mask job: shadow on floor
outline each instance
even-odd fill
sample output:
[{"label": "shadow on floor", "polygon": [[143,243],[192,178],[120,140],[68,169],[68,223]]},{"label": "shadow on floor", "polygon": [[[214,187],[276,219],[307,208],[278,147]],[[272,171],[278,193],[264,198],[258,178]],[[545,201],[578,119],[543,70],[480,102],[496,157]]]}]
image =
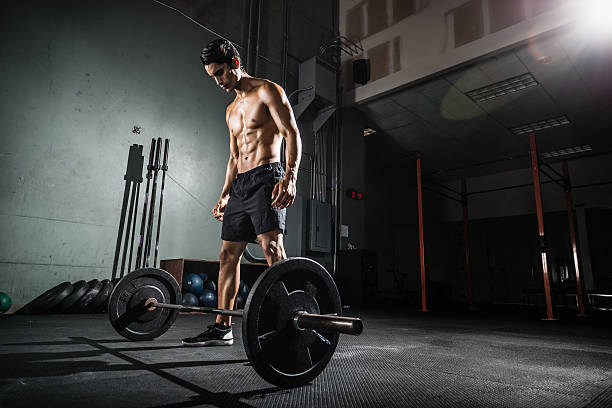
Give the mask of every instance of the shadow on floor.
[{"label": "shadow on floor", "polygon": [[[70,337],[70,341],[15,343],[9,344],[14,346],[77,345],[87,345],[95,348],[94,350],[58,352],[37,352],[0,354],[0,359],[3,363],[4,368],[0,372],[0,385],[7,385],[12,382],[5,379],[18,380],[22,378],[67,376],[80,373],[98,372],[147,371],[197,394],[182,402],[163,405],[158,407],[190,407],[205,404],[214,405],[220,407],[250,407],[251,405],[239,400],[265,396],[271,393],[286,393],[290,391],[275,387],[264,388],[245,392],[232,393],[226,392],[212,392],[167,371],[172,369],[181,368],[249,363],[248,359],[240,359],[209,361],[186,361],[180,362],[146,363],[123,353],[138,351],[148,351],[174,349],[184,349],[184,346],[144,347],[128,347],[114,348],[103,345],[110,343],[122,343],[122,340],[96,340],[83,337]],[[125,364],[112,364],[106,361],[96,360],[74,361],[78,359],[100,357],[104,355],[111,355],[125,361]]]}]

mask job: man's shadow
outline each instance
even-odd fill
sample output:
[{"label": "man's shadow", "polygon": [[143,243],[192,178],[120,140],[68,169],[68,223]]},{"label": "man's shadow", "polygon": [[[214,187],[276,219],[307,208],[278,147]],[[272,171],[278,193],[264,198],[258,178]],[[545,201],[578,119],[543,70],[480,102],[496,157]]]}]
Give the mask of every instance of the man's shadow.
[{"label": "man's shadow", "polygon": [[[127,354],[136,351],[148,351],[178,349],[184,349],[184,346],[145,346],[112,348],[104,345],[108,343],[116,344],[121,343],[134,344],[128,340],[108,339],[95,340],[83,337],[70,337],[70,341],[58,341],[3,344],[5,346],[45,346],[88,345],[95,349],[89,350],[54,352],[9,353],[0,355],[0,359],[3,363],[3,368],[0,372],[0,384],[8,384],[6,380],[26,378],[68,376],[80,373],[132,371],[147,371],[197,394],[182,402],[162,405],[158,407],[189,407],[204,404],[209,404],[221,407],[247,407],[252,406],[240,400],[281,392],[291,392],[277,387],[272,387],[237,393],[223,392],[212,392],[183,378],[170,373],[169,371],[176,368],[182,368],[236,364],[250,364],[248,359],[185,361],[157,363],[149,363],[143,362]],[[94,359],[105,355],[111,355],[124,361],[124,364],[109,364],[108,362]],[[90,358],[91,360],[73,360]],[[135,390],[135,399],[137,394]]]}]

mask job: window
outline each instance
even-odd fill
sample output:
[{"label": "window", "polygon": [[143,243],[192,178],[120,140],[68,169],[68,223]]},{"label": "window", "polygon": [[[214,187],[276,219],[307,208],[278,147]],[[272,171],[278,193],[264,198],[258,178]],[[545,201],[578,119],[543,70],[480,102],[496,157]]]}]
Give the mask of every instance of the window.
[{"label": "window", "polygon": [[490,31],[491,33],[496,32],[510,26],[516,24],[525,19],[525,11],[522,1],[492,0],[489,0]]},{"label": "window", "polygon": [[454,41],[455,47],[459,47],[463,45],[483,37],[484,31],[482,4],[482,0],[472,0],[454,9],[452,13],[453,17],[454,33]]}]

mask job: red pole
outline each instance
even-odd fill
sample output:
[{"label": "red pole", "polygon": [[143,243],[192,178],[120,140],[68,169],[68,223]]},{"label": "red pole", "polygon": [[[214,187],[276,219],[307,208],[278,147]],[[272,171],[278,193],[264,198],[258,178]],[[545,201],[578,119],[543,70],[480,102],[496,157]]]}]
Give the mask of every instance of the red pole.
[{"label": "red pole", "polygon": [[577,300],[579,312],[578,316],[585,316],[584,309],[584,305],[581,281],[577,247],[576,242],[575,225],[573,211],[573,200],[571,190],[571,186],[567,162],[565,160],[562,164],[564,181],[565,181],[565,191],[568,214],[569,227],[575,271],[576,279],[576,288]]},{"label": "red pole", "polygon": [[417,186],[418,208],[419,234],[420,258],[421,285],[422,301],[422,312],[427,312],[426,292],[425,269],[424,244],[423,216],[422,197],[421,172],[421,159],[417,157],[416,161],[417,175]]},{"label": "red pole", "polygon": [[[544,244],[544,229],[543,214],[541,192],[541,187],[539,177],[538,160],[535,135],[533,132],[529,134],[532,171],[536,208],[538,227],[538,231],[541,244]],[[554,320],[552,309],[551,294],[546,253],[543,248],[541,253],[543,272],[544,287],[547,315],[546,320]]]},{"label": "red pole", "polygon": [[472,294],[471,269],[470,258],[470,243],[469,236],[468,213],[467,191],[465,179],[461,179],[461,192],[462,198],[463,216],[464,236],[465,258],[465,265],[467,284],[467,291],[468,309],[473,311]]}]

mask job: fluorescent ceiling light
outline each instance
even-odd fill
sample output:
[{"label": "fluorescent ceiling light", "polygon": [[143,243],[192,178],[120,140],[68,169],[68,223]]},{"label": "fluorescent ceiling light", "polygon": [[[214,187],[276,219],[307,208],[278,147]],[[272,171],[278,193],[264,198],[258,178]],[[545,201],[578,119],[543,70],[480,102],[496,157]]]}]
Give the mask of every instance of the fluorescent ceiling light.
[{"label": "fluorescent ceiling light", "polygon": [[363,132],[364,137],[365,136],[368,136],[376,133],[377,132],[373,129],[369,128],[365,128]]},{"label": "fluorescent ceiling light", "polygon": [[584,145],[563,149],[557,150],[543,153],[542,156],[547,159],[570,155],[580,153],[591,151],[592,149],[591,145]]},{"label": "fluorescent ceiling light", "polygon": [[501,96],[514,92],[516,92],[539,84],[530,72],[517,76],[501,81],[467,92],[466,95],[475,102],[481,102]]},{"label": "fluorescent ceiling light", "polygon": [[521,135],[519,134],[529,133],[540,130],[568,124],[570,123],[569,119],[564,115],[562,116],[553,118],[541,121],[535,122],[530,123],[518,126],[510,129],[515,135]]}]

